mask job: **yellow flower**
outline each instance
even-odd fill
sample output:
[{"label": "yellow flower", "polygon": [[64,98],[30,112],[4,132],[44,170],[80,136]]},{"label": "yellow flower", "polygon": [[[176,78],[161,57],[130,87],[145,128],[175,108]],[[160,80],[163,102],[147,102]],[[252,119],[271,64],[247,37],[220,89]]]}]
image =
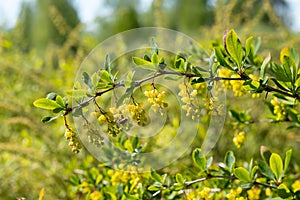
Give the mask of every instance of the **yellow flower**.
[{"label": "yellow flower", "polygon": [[95,191],[90,194],[90,199],[93,200],[99,200],[103,199],[102,193],[98,191]]},{"label": "yellow flower", "polygon": [[200,110],[198,109],[199,103],[196,97],[198,94],[198,90],[194,89],[190,92],[190,88],[183,84],[181,84],[177,87],[179,87],[180,91],[178,94],[181,98],[182,103],[183,101],[182,109],[186,111],[186,116],[191,116],[191,117],[193,120],[200,117]]},{"label": "yellow flower", "polygon": [[260,188],[254,186],[249,190],[247,192],[249,200],[258,200],[260,199],[260,195],[261,191]]},{"label": "yellow flower", "polygon": [[149,124],[149,119],[146,114],[146,112],[140,104],[136,104],[138,105],[128,105],[128,109],[130,113],[133,120],[137,122],[138,125],[145,126]]},{"label": "yellow flower", "polygon": [[273,114],[277,115],[276,116],[276,120],[283,120],[285,119],[287,114],[286,109],[286,108],[285,104],[279,102],[278,98],[276,97],[274,97],[271,101],[271,103],[274,107]]},{"label": "yellow flower", "polygon": [[151,105],[152,103],[151,109],[155,112],[159,111],[157,110],[159,109],[162,116],[164,114],[161,111],[162,108],[168,106],[168,104],[163,100],[165,96],[165,91],[160,92],[156,89],[152,89],[154,90],[146,91],[145,90],[144,94],[147,98],[148,96],[148,101]]},{"label": "yellow flower", "polygon": [[79,186],[81,189],[82,193],[85,193],[83,194],[90,192],[91,191],[90,184],[87,182],[86,181],[82,182]]},{"label": "yellow flower", "polygon": [[226,195],[226,199],[227,198],[230,200],[236,200],[237,198],[236,197],[242,192],[242,188],[240,187],[236,188],[238,189],[231,189],[229,194]]},{"label": "yellow flower", "polygon": [[[244,95],[246,91],[245,90],[243,87],[243,85],[244,81],[238,80],[231,80],[230,83],[232,87],[233,93],[234,91],[234,96],[239,97]],[[235,78],[240,78],[239,75],[233,75],[230,77]]]},{"label": "yellow flower", "polygon": [[66,129],[65,132],[65,138],[67,139],[71,139],[71,137],[73,137],[75,135],[73,131],[70,129]]},{"label": "yellow flower", "polygon": [[245,139],[245,132],[243,131],[239,132],[237,134],[237,131],[234,135],[233,142],[237,148],[240,148],[243,143],[244,143]]},{"label": "yellow flower", "polygon": [[130,183],[131,187],[130,188],[131,191],[136,190],[138,186],[138,184],[142,182],[142,178],[136,170],[135,172],[133,167],[128,169],[130,171],[111,171],[108,173],[112,175],[111,180],[113,186],[116,186],[121,183],[127,184],[125,183]]},{"label": "yellow flower", "polygon": [[211,197],[210,196],[209,194],[211,190],[209,187],[204,187],[199,193],[198,191],[198,195],[200,198],[204,198],[208,200],[207,198]]},{"label": "yellow flower", "polygon": [[[230,77],[232,75],[232,71],[226,68],[222,68],[218,70],[219,76],[224,78],[225,77]],[[222,83],[224,88],[227,89],[231,89],[232,87],[232,86],[230,82],[231,81],[226,80],[222,80],[221,83]]]},{"label": "yellow flower", "polygon": [[300,190],[300,180],[296,180],[292,185],[293,191],[296,192]]},{"label": "yellow flower", "polygon": [[272,194],[272,192],[270,188],[267,188],[265,192],[266,194],[266,196],[271,196]]}]

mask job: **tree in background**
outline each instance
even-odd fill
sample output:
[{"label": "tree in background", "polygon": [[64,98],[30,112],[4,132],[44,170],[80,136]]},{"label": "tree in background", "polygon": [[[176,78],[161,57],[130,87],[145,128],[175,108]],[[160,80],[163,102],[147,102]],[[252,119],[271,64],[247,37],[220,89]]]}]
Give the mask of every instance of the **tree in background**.
[{"label": "tree in background", "polygon": [[67,0],[38,0],[32,3],[33,4],[25,3],[22,4],[21,10],[18,22],[14,29],[15,34],[17,37],[17,43],[23,50],[27,51],[35,47],[42,54],[44,53],[46,48],[51,44],[59,45],[59,46],[63,45],[71,31],[77,26],[80,22],[77,12],[71,3]]},{"label": "tree in background", "polygon": [[[100,39],[101,40],[105,39],[108,37],[123,31],[129,30],[131,29],[140,27],[140,23],[138,19],[139,18],[139,14],[137,11],[137,1],[135,0],[134,1],[130,0],[114,0],[112,1],[106,1],[106,5],[107,5],[106,9],[110,9],[113,10],[111,15],[107,17],[103,18],[98,18],[97,20],[99,28],[98,27],[99,34],[97,34]],[[101,15],[101,10],[99,12]]]},{"label": "tree in background", "polygon": [[29,52],[29,51],[32,46],[32,39],[33,39],[31,35],[32,33],[32,28],[33,22],[32,24],[33,16],[33,12],[31,4],[30,4],[27,2],[23,2],[21,7],[21,11],[17,22],[13,30],[14,40],[16,44],[20,49],[23,52]]},{"label": "tree in background", "polygon": [[174,2],[174,8],[172,8],[173,12],[170,17],[171,17],[171,26],[178,30],[187,31],[196,30],[202,26],[210,26],[213,24],[214,20],[213,5],[212,5],[210,0],[187,0],[189,1],[183,0],[177,0]]}]

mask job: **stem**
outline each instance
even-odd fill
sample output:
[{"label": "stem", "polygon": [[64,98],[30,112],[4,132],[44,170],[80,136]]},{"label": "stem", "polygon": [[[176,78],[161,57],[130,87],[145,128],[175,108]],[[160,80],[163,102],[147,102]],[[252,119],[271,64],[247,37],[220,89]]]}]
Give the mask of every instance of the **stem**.
[{"label": "stem", "polygon": [[185,182],[185,185],[188,187],[194,184],[199,182],[203,182],[203,181],[215,178],[222,179],[231,179],[233,180],[237,178],[234,176],[229,176],[213,175],[208,174],[207,177],[205,177],[191,181],[187,182]]},{"label": "stem", "polygon": [[274,185],[270,185],[265,183],[257,182],[256,181],[252,184],[257,185],[259,185],[270,188],[277,189],[278,187]]},{"label": "stem", "polygon": [[[135,88],[140,86],[144,83],[148,81],[153,80],[157,77],[159,77],[165,75],[171,75],[184,76],[188,78],[193,78],[197,77],[199,78],[203,78],[204,81],[219,81],[224,80],[229,81],[233,80],[234,81],[241,81],[252,80],[248,77],[245,77],[245,76],[237,78],[227,77],[218,77],[220,76],[212,77],[208,77],[204,78],[200,75],[199,75],[192,73],[186,72],[166,71],[158,70],[160,71],[158,71],[152,75],[143,79],[134,82],[133,88],[134,87]],[[95,93],[95,95],[80,104],[68,109],[65,113],[65,115],[69,114],[72,110],[88,106],[91,101],[95,101],[96,97],[102,96],[104,94],[117,88],[121,87],[125,87],[125,83],[115,83],[112,87],[102,91]],[[273,87],[268,85],[266,85],[264,89],[267,93],[270,92],[276,92],[289,97],[296,98],[294,99],[300,100],[300,96],[297,94],[292,94]]]},{"label": "stem", "polygon": [[294,98],[298,100],[300,100],[300,98],[299,94],[293,94],[280,90],[276,88],[274,88],[268,85],[266,85],[265,90],[267,92],[276,92],[286,96]]}]

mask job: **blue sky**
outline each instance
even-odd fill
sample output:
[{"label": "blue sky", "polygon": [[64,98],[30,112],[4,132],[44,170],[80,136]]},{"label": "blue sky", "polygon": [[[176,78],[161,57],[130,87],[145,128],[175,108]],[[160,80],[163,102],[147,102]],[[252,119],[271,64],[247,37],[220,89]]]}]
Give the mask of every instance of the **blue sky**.
[{"label": "blue sky", "polygon": [[[110,15],[109,10],[103,8],[103,0],[74,0],[74,5],[78,8],[79,16],[83,23],[92,23],[96,16],[103,15],[101,16]],[[0,0],[0,26],[11,27],[15,24],[18,15],[20,10],[21,2],[25,1],[29,2],[33,0]],[[293,18],[293,23],[292,27],[295,31],[300,32],[300,0],[286,0],[289,2],[291,10],[291,14]],[[143,5],[148,6],[152,0],[143,0]]]},{"label": "blue sky", "polygon": [[[15,23],[20,10],[21,4],[22,1],[30,2],[31,0],[0,0],[0,26],[3,25],[7,27],[12,27]],[[79,16],[84,23],[88,23],[93,22],[94,19],[96,15],[99,15],[99,11],[103,5],[102,4],[103,0],[73,0],[76,7],[81,9],[78,9],[79,13]],[[107,13],[102,13],[105,14],[110,14],[106,12]]]}]

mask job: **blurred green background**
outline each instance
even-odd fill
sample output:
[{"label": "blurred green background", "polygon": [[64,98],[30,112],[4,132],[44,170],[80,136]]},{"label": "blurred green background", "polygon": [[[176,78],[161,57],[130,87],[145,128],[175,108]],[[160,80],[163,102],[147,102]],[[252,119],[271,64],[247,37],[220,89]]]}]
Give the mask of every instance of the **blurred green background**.
[{"label": "blurred green background", "polygon": [[[52,91],[60,93],[72,87],[77,69],[85,57],[97,44],[110,36],[129,29],[148,26],[156,26],[168,28],[180,31],[199,41],[205,49],[210,49],[212,42],[221,42],[224,30],[234,28],[239,34],[242,40],[251,35],[262,37],[262,48],[259,54],[264,55],[271,51],[274,59],[278,59],[280,49],[287,46],[292,47],[299,51],[300,35],[291,31],[290,25],[294,19],[289,13],[291,12],[289,5],[285,0],[214,0],[156,0],[150,1],[149,7],[144,7],[144,0],[106,0],[102,2],[103,8],[99,10],[99,16],[95,16],[93,24],[82,24],[77,11],[81,9],[72,0],[34,0],[23,1],[17,22],[12,27],[0,26],[0,122],[1,126],[0,141],[0,199],[15,199],[20,196],[29,199],[37,199],[41,188],[45,188],[45,199],[73,199],[72,189],[65,181],[75,169],[85,169],[91,166],[97,166],[97,162],[84,150],[78,155],[74,155],[70,150],[63,136],[64,128],[62,120],[48,124],[42,124],[40,120],[44,112],[31,106],[33,101]],[[232,143],[233,131],[226,126],[213,154],[220,158],[224,156],[226,150],[232,149],[236,150],[237,157],[247,161],[254,156],[259,156],[259,145],[266,145],[275,151],[282,152],[293,146],[296,155],[300,153],[299,147],[300,141],[299,130],[286,130],[289,124],[280,124],[258,123],[246,128],[248,133],[245,146],[238,151]],[[253,101],[249,96],[230,101],[231,108],[243,108],[245,104],[252,109],[253,116],[258,117],[271,114],[263,104],[263,99]],[[177,165],[164,169],[166,171],[181,167]],[[103,12],[110,13],[102,16]]]}]

